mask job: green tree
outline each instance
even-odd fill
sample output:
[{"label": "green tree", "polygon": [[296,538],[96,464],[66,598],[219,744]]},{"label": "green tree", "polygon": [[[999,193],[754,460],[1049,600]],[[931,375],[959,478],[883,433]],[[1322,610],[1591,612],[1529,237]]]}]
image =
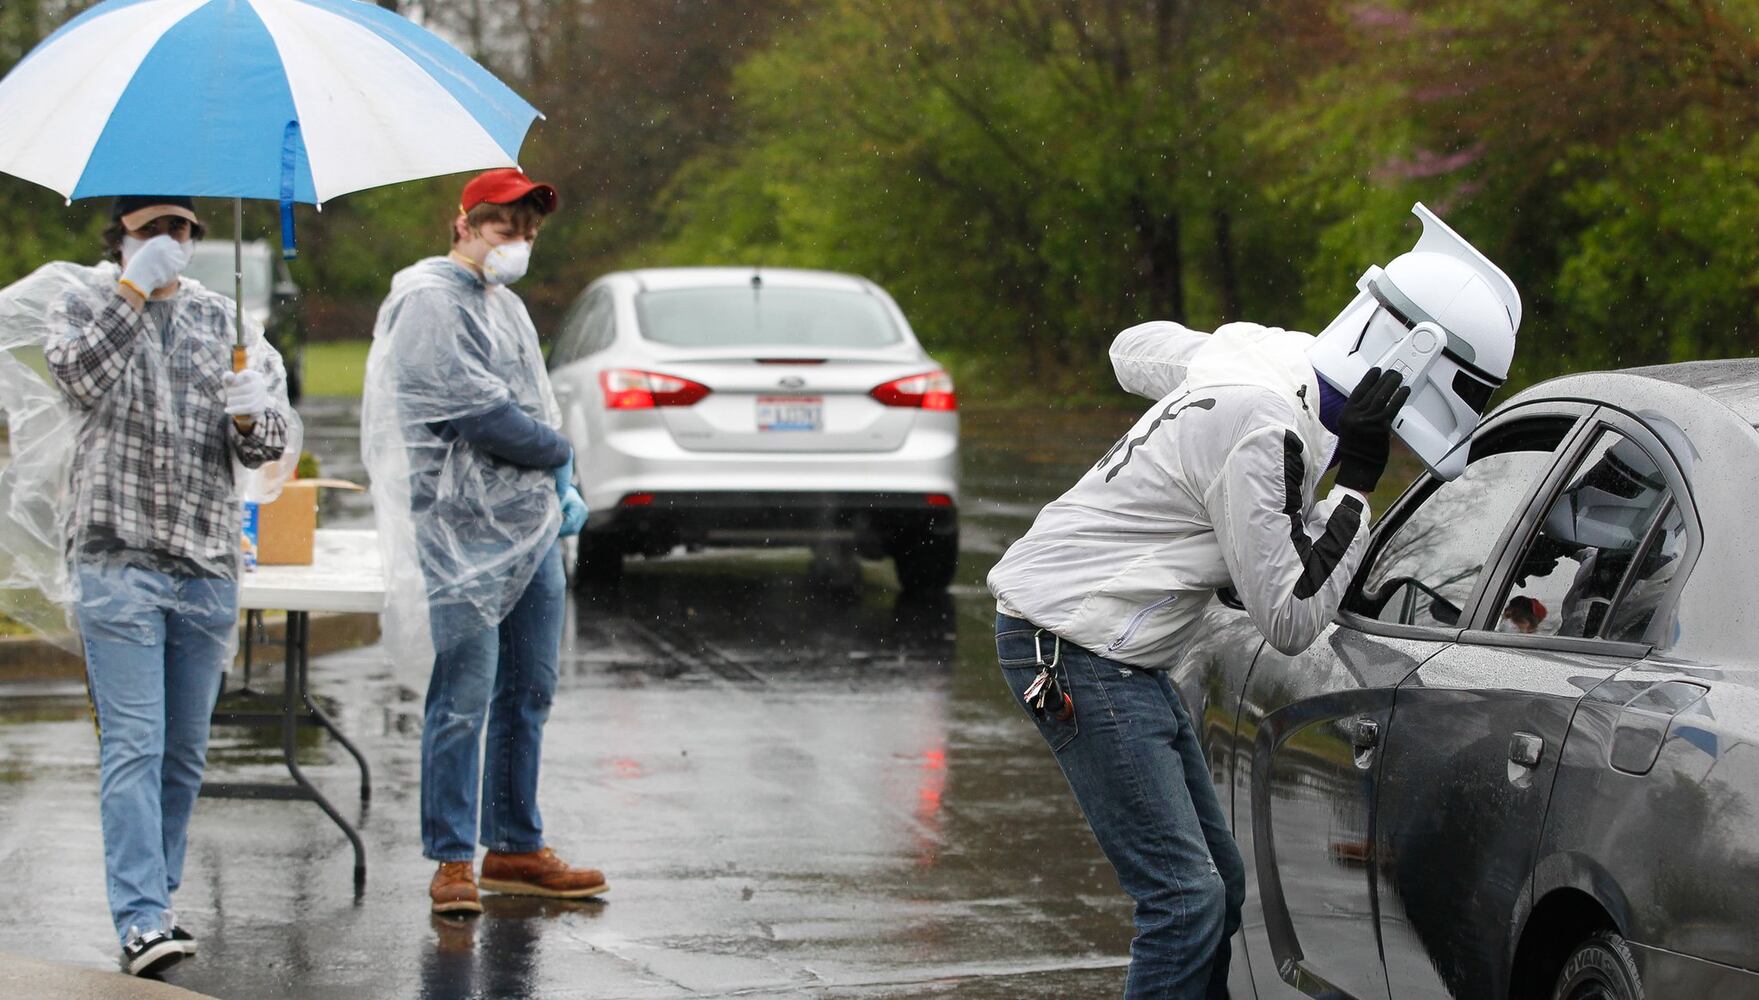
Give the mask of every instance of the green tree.
[{"label": "green tree", "polygon": [[1041,390],[1090,385],[1109,338],[1123,325],[1154,317],[1212,323],[1292,301],[1300,280],[1274,209],[1258,185],[1238,182],[1250,157],[1247,124],[1267,64],[1244,57],[1265,47],[1252,22],[1259,5],[1074,0],[1053,4],[982,0],[961,4],[848,0],[832,4],[739,68],[733,94],[750,116],[742,143],[708,151],[682,171],[669,194],[671,229],[667,239],[630,257],[678,263],[787,263],[861,271],[894,289],[933,349],[1014,360]]},{"label": "green tree", "polygon": [[[105,220],[89,205],[68,207],[60,196],[38,185],[0,173],[0,228],[9,236],[0,246],[0,284],[8,283],[31,272],[48,260],[96,260],[100,245],[98,237]],[[88,3],[53,0],[15,0],[0,6],[0,73],[7,72],[45,36]]]},{"label": "green tree", "polygon": [[[1516,373],[1520,381],[1587,367],[1620,366],[1751,353],[1759,290],[1759,195],[1754,127],[1759,117],[1759,9],[1746,0],[1589,0],[1564,6],[1542,0],[1491,0],[1474,4],[1417,2],[1340,5],[1332,15],[1351,39],[1333,49],[1329,66],[1307,74],[1275,126],[1283,141],[1325,152],[1296,167],[1286,183],[1324,207],[1323,251],[1307,270],[1316,289],[1345,277],[1325,270],[1365,235],[1381,241],[1412,195],[1426,199],[1504,266],[1521,288],[1526,307]],[[1358,183],[1347,162],[1367,159],[1376,174]]]}]

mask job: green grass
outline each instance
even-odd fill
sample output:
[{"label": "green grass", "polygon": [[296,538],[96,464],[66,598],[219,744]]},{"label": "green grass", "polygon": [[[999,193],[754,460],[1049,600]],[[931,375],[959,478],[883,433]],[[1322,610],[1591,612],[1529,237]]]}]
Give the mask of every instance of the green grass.
[{"label": "green grass", "polygon": [[304,348],[304,394],[311,396],[331,396],[359,398],[362,394],[366,362],[370,340],[324,342],[309,344]]}]

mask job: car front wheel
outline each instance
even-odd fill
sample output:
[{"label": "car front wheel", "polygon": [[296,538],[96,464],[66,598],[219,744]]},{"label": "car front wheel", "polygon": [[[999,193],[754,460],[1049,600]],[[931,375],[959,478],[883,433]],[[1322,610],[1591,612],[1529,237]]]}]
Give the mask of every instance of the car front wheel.
[{"label": "car front wheel", "polygon": [[1576,946],[1563,966],[1552,995],[1554,1000],[1644,1000],[1645,994],[1632,953],[1622,936],[1610,931],[1601,931]]}]

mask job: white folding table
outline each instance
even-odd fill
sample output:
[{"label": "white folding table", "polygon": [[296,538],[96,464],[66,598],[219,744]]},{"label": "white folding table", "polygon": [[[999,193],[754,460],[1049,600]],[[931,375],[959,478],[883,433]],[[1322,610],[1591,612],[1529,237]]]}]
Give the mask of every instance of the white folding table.
[{"label": "white folding table", "polygon": [[363,806],[370,801],[370,771],[363,755],[313,699],[307,687],[311,612],[349,612],[378,614],[383,610],[384,582],[377,533],[371,530],[319,530],[315,534],[313,564],[302,566],[260,566],[243,574],[240,590],[240,608],[249,611],[244,639],[247,682],[254,632],[259,631],[262,611],[283,609],[287,614],[284,643],[284,678],[280,711],[274,713],[215,710],[214,723],[279,723],[282,728],[284,761],[294,784],[263,782],[205,782],[201,794],[211,797],[315,801],[348,838],[354,850],[356,893],[365,886],[365,854],[360,834],[305,777],[296,760],[296,733],[301,726],[325,729],[352,755],[360,768],[360,795]]}]

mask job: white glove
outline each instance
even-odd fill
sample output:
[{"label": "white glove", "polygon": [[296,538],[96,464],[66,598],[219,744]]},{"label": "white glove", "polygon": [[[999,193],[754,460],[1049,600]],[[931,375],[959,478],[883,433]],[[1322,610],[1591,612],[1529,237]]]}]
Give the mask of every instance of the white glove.
[{"label": "white glove", "polygon": [[271,402],[267,382],[263,374],[251,368],[236,373],[230,372],[222,374],[222,382],[226,390],[225,411],[228,415],[258,417],[269,408]]},{"label": "white glove", "polygon": [[132,251],[120,279],[127,282],[143,295],[148,295],[175,282],[189,259],[185,246],[169,236],[163,235],[151,238]]}]

